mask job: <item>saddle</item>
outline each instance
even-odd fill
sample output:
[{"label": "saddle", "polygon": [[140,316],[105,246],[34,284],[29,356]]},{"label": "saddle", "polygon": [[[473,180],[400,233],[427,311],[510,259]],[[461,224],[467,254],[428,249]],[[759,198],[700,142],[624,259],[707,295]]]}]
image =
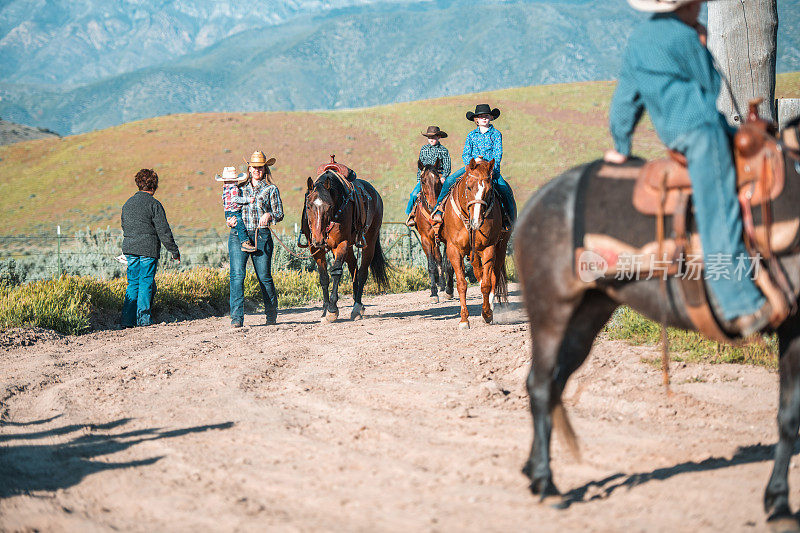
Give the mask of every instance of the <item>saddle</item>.
[{"label": "saddle", "polygon": [[[777,327],[794,309],[794,292],[776,258],[775,254],[786,250],[796,237],[796,227],[790,240],[777,232],[773,233],[772,202],[782,193],[785,183],[785,170],[781,147],[773,136],[775,127],[758,116],[759,101],[755,100],[750,103],[748,121],[740,127],[733,139],[733,150],[737,177],[737,193],[741,209],[745,244],[751,257],[759,257],[766,262],[767,269],[759,269],[755,281],[773,307],[772,325]],[[644,215],[656,215],[656,235],[658,254],[662,264],[667,262],[667,273],[674,274],[680,270],[687,256],[700,257],[697,241],[687,236],[691,210],[692,187],[685,156],[670,150],[669,157],[649,162],[642,167],[634,186],[632,202],[636,210]],[[687,304],[687,313],[697,328],[706,335],[718,341],[729,342],[733,340],[719,325],[710,306],[702,279],[681,276],[680,286]],[[672,217],[673,238],[666,247],[665,221],[666,216]]]}]

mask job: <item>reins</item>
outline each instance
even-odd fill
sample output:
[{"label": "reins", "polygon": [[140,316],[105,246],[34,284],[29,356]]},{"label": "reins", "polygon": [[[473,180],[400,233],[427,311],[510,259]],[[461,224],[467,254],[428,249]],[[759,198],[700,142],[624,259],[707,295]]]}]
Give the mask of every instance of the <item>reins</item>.
[{"label": "reins", "polygon": [[[489,201],[474,199],[468,200],[466,186],[464,186],[463,199],[468,203],[465,210],[461,204],[456,202],[454,193],[461,182],[466,180],[469,174],[465,172],[452,187],[448,195],[454,211],[464,225],[468,233],[470,249],[470,261],[473,261],[475,250],[475,232],[482,226],[486,219],[486,215],[494,205],[495,195],[495,189],[491,186],[491,196]],[[475,229],[472,228],[469,220],[469,210],[471,206],[480,204],[485,207],[480,213],[479,221]]]}]

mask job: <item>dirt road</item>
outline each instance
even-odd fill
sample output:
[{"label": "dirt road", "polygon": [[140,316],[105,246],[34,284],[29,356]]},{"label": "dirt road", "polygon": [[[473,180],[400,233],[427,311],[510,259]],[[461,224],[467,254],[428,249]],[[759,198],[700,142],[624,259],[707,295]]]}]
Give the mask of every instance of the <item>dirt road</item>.
[{"label": "dirt road", "polygon": [[[583,461],[577,464],[555,439],[555,482],[575,503],[561,511],[536,503],[521,472],[532,434],[523,382],[528,366],[528,329],[517,301],[508,324],[488,326],[473,316],[471,330],[458,332],[456,303],[429,304],[424,293],[374,297],[366,300],[368,316],[364,321],[319,324],[317,307],[282,311],[278,325],[229,329],[227,318],[212,318],[42,341],[32,346],[5,348],[0,361],[0,530],[186,530],[535,531],[759,531],[766,528],[760,499],[769,474],[777,395],[777,375],[760,367],[683,365],[673,371],[675,397],[667,399],[660,385],[660,371],[641,360],[658,352],[602,339],[566,392],[566,404],[582,443]],[[795,506],[800,485],[796,459],[789,473]],[[470,288],[471,314],[479,313],[477,292]],[[260,315],[248,315],[245,323],[261,323]]]}]

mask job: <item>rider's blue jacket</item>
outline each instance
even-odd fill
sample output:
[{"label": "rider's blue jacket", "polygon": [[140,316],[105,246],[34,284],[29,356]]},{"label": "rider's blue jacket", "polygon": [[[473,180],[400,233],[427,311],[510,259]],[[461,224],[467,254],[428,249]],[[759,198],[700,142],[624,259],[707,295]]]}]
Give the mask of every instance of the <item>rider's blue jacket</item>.
[{"label": "rider's blue jacket", "polygon": [[715,106],[720,87],[720,77],[714,67],[712,56],[699,40],[697,31],[683,22],[672,13],[654,15],[632,32],[625,51],[617,88],[610,109],[610,128],[616,151],[630,156],[632,133],[645,108],[649,114],[657,133],[664,144],[671,148],[680,136],[705,125],[717,125],[727,129],[727,123]]},{"label": "rider's blue jacket", "polygon": [[486,161],[495,160],[494,170],[499,172],[500,163],[502,158],[503,151],[502,142],[502,134],[494,126],[490,124],[488,129],[485,133],[481,133],[480,128],[476,128],[467,135],[464,148],[462,152],[462,159],[465,166],[468,165],[471,159],[480,156]]}]

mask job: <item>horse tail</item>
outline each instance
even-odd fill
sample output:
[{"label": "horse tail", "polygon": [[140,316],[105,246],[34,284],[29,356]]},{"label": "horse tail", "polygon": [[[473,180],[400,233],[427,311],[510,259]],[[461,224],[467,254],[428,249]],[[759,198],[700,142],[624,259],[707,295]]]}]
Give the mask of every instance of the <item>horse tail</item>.
[{"label": "horse tail", "polygon": [[373,256],[369,266],[372,275],[380,290],[385,290],[389,288],[389,283],[387,271],[388,264],[383,252],[380,240],[380,237],[377,237]]},{"label": "horse tail", "polygon": [[559,397],[551,408],[551,412],[553,428],[559,435],[560,439],[564,442],[576,461],[580,462],[581,458],[579,442],[560,397]]}]

